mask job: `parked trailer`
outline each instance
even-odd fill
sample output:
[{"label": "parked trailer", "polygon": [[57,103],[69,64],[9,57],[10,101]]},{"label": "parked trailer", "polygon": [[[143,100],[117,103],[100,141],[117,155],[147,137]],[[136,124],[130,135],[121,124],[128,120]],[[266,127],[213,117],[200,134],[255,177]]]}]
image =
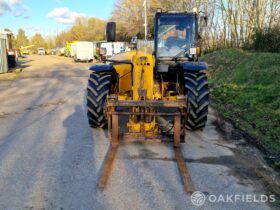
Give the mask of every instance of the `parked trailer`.
[{"label": "parked trailer", "polygon": [[71,47],[70,53],[70,57],[73,58],[75,54],[75,50],[76,44],[77,42],[73,43],[72,42],[70,49]]},{"label": "parked trailer", "polygon": [[102,43],[107,42],[105,41],[94,41],[93,44],[93,48],[94,58],[97,60],[99,60],[101,56],[100,53],[100,48]]},{"label": "parked trailer", "polygon": [[107,53],[106,52],[106,56],[107,58],[112,56],[112,55],[125,52],[126,44],[125,42],[106,42],[101,44],[101,48],[105,48]]},{"label": "parked trailer", "polygon": [[8,63],[8,67],[11,68],[15,68],[16,64],[16,58],[12,43],[12,34],[13,36],[12,32],[2,31],[0,31],[0,38],[5,39],[7,56]]},{"label": "parked trailer", "polygon": [[75,62],[80,61],[85,61],[89,62],[93,60],[94,58],[93,47],[93,43],[91,42],[82,41],[75,43],[74,48],[74,54],[73,59]]},{"label": "parked trailer", "polygon": [[6,39],[0,37],[0,73],[6,73],[8,70],[7,56],[6,51]]}]

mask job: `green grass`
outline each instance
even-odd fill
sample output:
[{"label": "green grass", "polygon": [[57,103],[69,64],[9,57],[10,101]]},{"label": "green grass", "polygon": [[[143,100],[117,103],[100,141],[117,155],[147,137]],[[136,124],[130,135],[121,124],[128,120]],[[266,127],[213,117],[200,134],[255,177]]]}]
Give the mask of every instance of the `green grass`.
[{"label": "green grass", "polygon": [[272,149],[280,155],[280,54],[272,53],[253,53],[236,49],[227,49],[220,51],[211,53],[204,55],[202,59],[208,62],[209,66],[209,81],[211,92],[211,97],[214,103],[214,107],[226,118],[230,119],[239,128],[244,131],[257,140],[266,148]]}]

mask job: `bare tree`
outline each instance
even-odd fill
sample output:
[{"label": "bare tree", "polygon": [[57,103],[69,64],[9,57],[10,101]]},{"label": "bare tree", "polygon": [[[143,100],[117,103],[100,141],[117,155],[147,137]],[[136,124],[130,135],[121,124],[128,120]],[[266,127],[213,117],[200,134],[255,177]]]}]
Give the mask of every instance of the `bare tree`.
[{"label": "bare tree", "polygon": [[[209,15],[209,19],[208,27],[205,32],[203,42],[206,50],[213,50],[228,47],[243,47],[245,43],[251,44],[253,35],[257,30],[262,31],[266,30],[280,23],[279,16],[280,4],[280,0],[150,0],[149,21],[149,32],[152,33],[153,29],[153,18],[155,10],[159,7],[166,11],[191,11],[195,7],[199,10]],[[112,16],[112,20],[118,22],[118,33],[120,37],[128,39],[130,37],[136,35],[143,36],[143,0],[119,0],[116,4]]]}]

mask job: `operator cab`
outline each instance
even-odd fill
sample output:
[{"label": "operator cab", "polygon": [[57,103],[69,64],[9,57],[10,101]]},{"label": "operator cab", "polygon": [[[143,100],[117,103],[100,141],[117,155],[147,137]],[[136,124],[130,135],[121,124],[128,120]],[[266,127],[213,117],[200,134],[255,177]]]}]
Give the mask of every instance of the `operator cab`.
[{"label": "operator cab", "polygon": [[175,61],[180,60],[197,60],[197,55],[198,39],[198,34],[197,13],[167,13],[157,12],[155,18],[155,45],[154,47],[155,51],[155,55],[158,61],[163,60]]}]

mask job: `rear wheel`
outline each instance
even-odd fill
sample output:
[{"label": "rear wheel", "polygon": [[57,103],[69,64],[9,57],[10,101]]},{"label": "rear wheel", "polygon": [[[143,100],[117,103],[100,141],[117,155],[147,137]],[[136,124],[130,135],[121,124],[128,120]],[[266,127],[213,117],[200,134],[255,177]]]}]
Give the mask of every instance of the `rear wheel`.
[{"label": "rear wheel", "polygon": [[197,73],[185,73],[184,75],[184,79],[185,93],[187,100],[187,111],[188,113],[185,124],[187,129],[192,130],[200,129],[206,126],[208,110],[209,100],[209,91],[208,86],[207,77],[205,73],[199,72]]},{"label": "rear wheel", "polygon": [[87,94],[87,103],[88,111],[87,113],[88,119],[90,126],[95,128],[98,127],[105,127],[107,124],[107,120],[105,116],[103,108],[105,104],[107,95],[108,95],[110,87],[111,79],[111,75],[109,74],[103,73],[97,74],[92,72],[88,81]]}]

